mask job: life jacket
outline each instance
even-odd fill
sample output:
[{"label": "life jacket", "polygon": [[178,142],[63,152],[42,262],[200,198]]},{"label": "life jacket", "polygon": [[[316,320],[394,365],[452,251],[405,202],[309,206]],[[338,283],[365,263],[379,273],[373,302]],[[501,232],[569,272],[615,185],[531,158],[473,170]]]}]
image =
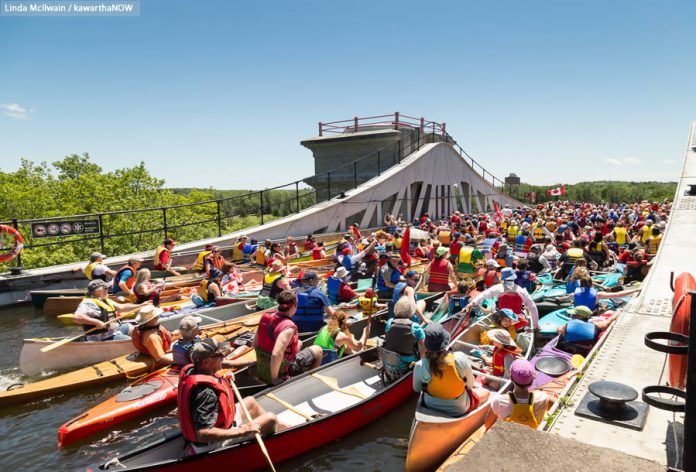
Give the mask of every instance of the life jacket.
[{"label": "life jacket", "polygon": [[597,306],[597,289],[590,287],[577,287],[574,292],[574,306],[585,306],[591,310],[595,310]]},{"label": "life jacket", "polygon": [[440,231],[438,234],[438,239],[443,246],[449,245],[451,242],[451,233],[448,231]]},{"label": "life jacket", "polygon": [[456,367],[453,353],[449,352],[444,359],[446,363],[443,369],[442,376],[438,376],[431,373],[431,380],[427,386],[427,392],[434,397],[444,399],[455,399],[460,397],[466,390],[466,384],[460,375]]},{"label": "life jacket", "polygon": [[[111,319],[115,315],[117,311],[115,306],[111,300],[107,298],[103,300],[97,298],[91,297],[86,297],[81,301],[90,301],[97,305],[101,311],[99,317],[96,318],[105,323]],[[101,334],[107,332],[107,328],[93,331],[91,331],[91,334]],[[85,324],[83,326],[84,331],[88,331],[94,328],[94,326]]]},{"label": "life jacket", "polygon": [[299,337],[297,326],[290,317],[284,316],[275,311],[263,313],[257,331],[257,347],[271,356],[278,336],[283,331],[289,328],[293,329],[293,336],[284,353],[284,359],[290,362],[294,360],[298,351],[297,346]]},{"label": "life jacket", "polygon": [[533,233],[533,237],[536,243],[537,242],[542,242],[544,238],[544,232],[540,225],[534,228]]},{"label": "life jacket", "polygon": [[[381,267],[377,274],[377,291],[388,292],[392,291],[392,289],[386,285],[382,272]],[[390,279],[392,279],[395,271],[398,273],[398,269],[394,268],[387,263],[390,274]]]},{"label": "life jacket", "polygon": [[151,327],[137,327],[133,329],[131,336],[132,343],[137,350],[143,354],[150,355],[150,354],[143,342],[143,336],[146,331],[153,330],[162,340],[163,351],[165,352],[169,351],[171,344],[171,337],[162,325],[158,325]]},{"label": "life jacket", "polygon": [[105,273],[98,276],[94,276],[93,273],[94,270],[99,263],[95,261],[90,263],[85,267],[84,272],[84,273],[88,280],[93,280],[97,279],[102,280],[106,282],[107,280],[107,274]]},{"label": "life jacket", "polygon": [[[170,252],[166,247],[162,245],[157,247],[155,251],[154,260],[154,266],[155,270],[167,270],[167,266],[163,265],[161,262],[161,257],[163,253],[171,254]],[[171,258],[169,260],[171,263]]]},{"label": "life jacket", "polygon": [[324,306],[309,296],[314,287],[308,289],[297,293],[297,297],[298,301],[296,314],[292,318],[293,322],[297,325],[299,332],[315,332],[320,330],[324,321]]},{"label": "life jacket", "polygon": [[449,247],[450,255],[453,256],[458,256],[460,252],[461,248],[459,244],[459,240],[454,240],[454,241],[450,243]]},{"label": "life jacket", "polygon": [[474,248],[470,246],[465,246],[461,248],[459,253],[458,262],[461,265],[465,265],[472,266],[472,257],[474,250]]},{"label": "life jacket", "polygon": [[297,246],[295,242],[293,242],[286,245],[288,255],[293,255],[298,253]]},{"label": "life jacket", "polygon": [[251,254],[257,249],[257,245],[245,244],[242,250],[242,260],[245,264],[246,263],[251,261]]},{"label": "life jacket", "polygon": [[511,256],[507,253],[502,255],[501,254],[497,254],[495,259],[498,264],[499,264],[501,268],[504,268],[509,266],[508,261]]},{"label": "life jacket", "polygon": [[[315,340],[314,344],[319,346],[323,349],[330,350],[336,350],[335,341],[335,337],[328,333],[328,326],[324,326],[319,332]],[[339,359],[344,355],[346,347],[343,344],[337,351]],[[338,332],[337,330],[336,334],[337,336]]]},{"label": "life jacket", "polygon": [[455,295],[450,297],[449,304],[449,314],[455,313],[459,313],[465,308],[468,303],[470,296],[459,295]]},{"label": "life jacket", "polygon": [[627,231],[625,227],[615,227],[614,230],[616,237],[616,243],[620,245],[624,245],[627,244]]},{"label": "life jacket", "polygon": [[641,244],[645,244],[647,240],[651,235],[652,231],[652,227],[646,225],[641,228],[642,235],[641,236]]},{"label": "life jacket", "polygon": [[579,248],[571,248],[566,251],[567,259],[564,265],[569,266],[574,266],[577,260],[583,258],[584,254],[583,249]]},{"label": "life jacket", "polygon": [[189,341],[185,342],[181,338],[172,344],[172,352],[174,363],[183,368],[185,366],[191,363],[189,356],[192,349],[195,344],[201,341],[200,337],[196,336],[196,337]]},{"label": "life jacket", "polygon": [[433,260],[430,267],[430,272],[429,283],[432,284],[444,285],[448,285],[449,281],[449,269],[448,265],[449,263],[446,258],[442,257],[442,258]]},{"label": "life jacket", "polygon": [[516,290],[507,291],[507,289],[504,293],[499,296],[497,302],[499,311],[504,308],[508,308],[518,315],[522,313],[523,300]]},{"label": "life jacket", "polygon": [[518,227],[516,226],[509,226],[507,230],[507,238],[508,242],[513,243],[514,243],[517,236],[518,231]]},{"label": "life jacket", "polygon": [[484,254],[488,254],[492,252],[492,249],[496,242],[497,242],[497,238],[487,238],[482,241],[482,251]]},{"label": "life jacket", "polygon": [[504,420],[508,422],[512,422],[527,426],[536,429],[539,425],[539,424],[534,413],[534,392],[529,392],[527,404],[523,404],[519,403],[513,392],[509,391],[509,397],[512,404],[512,413]]},{"label": "life jacket", "polygon": [[265,256],[266,248],[262,246],[259,246],[256,252],[255,257],[255,263],[262,266],[266,266],[266,258]]},{"label": "life jacket", "polygon": [[358,300],[360,309],[365,316],[373,314],[378,310],[375,306],[378,300],[376,296],[371,298],[366,297],[362,296]]},{"label": "life jacket", "polygon": [[430,255],[430,252],[427,246],[420,246],[415,250],[414,255],[422,259],[428,259]]},{"label": "life jacket", "polygon": [[505,372],[505,357],[509,355],[514,356],[516,355],[516,351],[507,349],[508,348],[495,348],[493,352],[492,359],[492,373],[494,376],[503,377]]},{"label": "life jacket", "polygon": [[232,248],[232,260],[235,262],[242,261],[243,259],[243,252],[245,244],[246,243],[241,243],[234,245]]},{"label": "life jacket", "polygon": [[498,278],[498,274],[497,270],[493,269],[492,269],[485,271],[484,279],[484,283],[486,288],[489,288],[498,283],[497,278]]},{"label": "life jacket", "polygon": [[588,246],[588,252],[592,254],[602,254],[603,252],[603,247],[602,242],[595,243],[593,240]]},{"label": "life jacket", "polygon": [[196,428],[194,424],[191,406],[191,395],[193,390],[196,386],[205,385],[211,387],[216,391],[218,398],[218,412],[216,421],[213,427],[224,429],[228,429],[234,424],[235,412],[235,407],[234,394],[232,389],[225,380],[220,377],[202,374],[191,374],[194,368],[191,363],[182,369],[180,375],[177,397],[177,404],[179,415],[179,422],[184,438],[192,442],[198,442],[198,438]]},{"label": "life jacket", "polygon": [[349,255],[344,255],[342,261],[342,265],[348,272],[350,275],[352,272],[353,264],[351,255],[347,254]]},{"label": "life jacket", "polygon": [[205,261],[217,269],[221,270],[225,262],[225,259],[221,257],[219,258],[215,258],[211,255],[205,257],[204,263]]},{"label": "life jacket", "polygon": [[130,289],[132,289],[134,284],[135,278],[135,270],[131,267],[129,265],[125,265],[118,270],[114,278],[114,283],[112,287],[112,293],[116,293],[120,291],[119,282],[121,275],[128,270],[132,271],[131,272],[131,276],[125,279],[126,286]]},{"label": "life jacket", "polygon": [[389,330],[385,335],[385,340],[383,347],[388,350],[404,356],[410,356],[414,355],[417,341],[412,332],[412,319],[407,319],[400,318],[396,319],[393,319]]},{"label": "life jacket", "polygon": [[662,236],[661,234],[657,236],[652,236],[648,239],[647,244],[647,253],[651,255],[656,255],[662,240]]},{"label": "life jacket", "polygon": [[264,296],[271,298],[275,300],[282,290],[278,286],[279,283],[284,276],[282,273],[268,273],[264,275],[262,288],[259,295]]},{"label": "life jacket", "polygon": [[334,276],[330,276],[327,281],[327,295],[330,302],[335,305],[339,303],[339,297],[342,281]]},{"label": "life jacket", "polygon": [[204,261],[206,257],[212,253],[211,251],[203,251],[198,254],[196,261],[195,268],[195,269],[199,271],[202,271],[204,266]]},{"label": "life jacket", "polygon": [[321,252],[323,248],[318,246],[312,249],[312,259],[314,260],[318,260],[322,258],[321,253]]},{"label": "life jacket", "polygon": [[581,342],[594,340],[597,332],[596,325],[588,321],[576,319],[571,319],[567,324],[565,333],[563,337],[565,342]]},{"label": "life jacket", "polygon": [[207,303],[208,301],[208,288],[210,283],[210,279],[205,279],[203,280],[202,280],[198,288],[197,293],[203,300],[203,301]]},{"label": "life jacket", "polygon": [[528,237],[522,234],[521,234],[516,237],[515,242],[515,250],[518,252],[527,252],[527,248],[524,247],[528,244],[527,243]]}]

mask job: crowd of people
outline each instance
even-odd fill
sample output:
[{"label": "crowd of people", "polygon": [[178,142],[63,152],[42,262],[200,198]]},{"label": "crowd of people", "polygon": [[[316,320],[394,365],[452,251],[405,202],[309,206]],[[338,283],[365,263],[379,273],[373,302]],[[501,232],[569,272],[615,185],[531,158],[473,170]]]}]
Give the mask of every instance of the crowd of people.
[{"label": "crowd of people", "polygon": [[[456,211],[448,218],[434,219],[427,214],[408,222],[400,216],[385,215],[385,229],[363,235],[358,224],[351,225],[331,255],[313,234],[299,244],[290,236],[283,244],[269,240],[259,243],[243,235],[236,241],[228,259],[217,246],[206,247],[189,268],[205,275],[197,294],[200,304],[209,304],[244,285],[235,262],[263,268],[263,280],[256,307],[263,311],[254,342],[257,378],[271,385],[365,348],[370,335],[369,315],[386,307],[388,315],[383,348],[397,356],[396,370],[414,369],[413,388],[424,393],[426,404],[454,416],[462,415],[488,399],[489,391],[474,379],[470,359],[460,353],[448,352],[449,333],[429,319],[424,301],[417,297],[417,290],[446,294],[450,313],[478,311],[485,299],[496,298],[498,304],[483,311],[491,316],[491,325],[481,335],[481,345],[491,345],[490,353],[478,351],[493,376],[512,380],[514,387],[511,393],[491,399],[492,411],[499,419],[524,418],[529,427],[538,424],[546,396],[529,391],[535,370],[519,355],[526,342],[521,329],[539,329],[539,313],[531,295],[543,275],[566,283],[574,304],[572,318],[594,325],[593,337],[614,320],[595,316],[601,298],[624,296],[633,291],[611,293],[596,289],[590,271],[622,271],[626,281],[643,280],[659,248],[670,211],[670,203],[644,202],[637,204],[592,204],[561,201],[514,209],[507,207],[473,216]],[[198,318],[183,318],[175,344],[170,333],[158,324],[158,295],[164,286],[152,282],[150,272],[135,258],[116,272],[103,264],[104,254],[94,253],[84,273],[91,280],[86,297],[75,312],[75,320],[85,325],[95,340],[132,338],[136,348],[162,364],[177,363],[182,369],[179,409],[182,429],[194,453],[238,441],[254,433],[270,433],[283,427],[274,415],[263,410],[252,398],[243,400],[254,418],[251,423],[233,425],[235,399],[225,382],[215,372],[225,365],[225,347],[197,337]],[[168,238],[155,252],[154,268],[176,275],[184,268],[172,266],[171,252],[175,242]],[[326,281],[314,270],[301,270],[291,262],[305,253],[334,266]],[[115,310],[141,309],[134,325],[108,326]],[[369,318],[360,336],[349,331],[354,321],[349,310],[359,310]],[[129,296],[135,304],[119,304],[108,299],[109,289],[113,295]],[[302,346],[301,333],[319,333],[314,344]],[[371,286],[361,293],[356,291],[356,281],[371,278]],[[570,329],[565,326],[559,331],[562,336]]]}]

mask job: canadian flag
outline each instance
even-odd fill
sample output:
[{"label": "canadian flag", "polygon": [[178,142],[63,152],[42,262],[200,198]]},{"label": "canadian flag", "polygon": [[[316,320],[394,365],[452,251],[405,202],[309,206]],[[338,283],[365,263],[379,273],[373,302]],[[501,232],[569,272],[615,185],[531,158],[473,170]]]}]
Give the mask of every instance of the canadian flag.
[{"label": "canadian flag", "polygon": [[547,193],[548,196],[561,196],[565,195],[565,185],[560,185],[562,186],[551,189],[547,189],[546,193]]}]

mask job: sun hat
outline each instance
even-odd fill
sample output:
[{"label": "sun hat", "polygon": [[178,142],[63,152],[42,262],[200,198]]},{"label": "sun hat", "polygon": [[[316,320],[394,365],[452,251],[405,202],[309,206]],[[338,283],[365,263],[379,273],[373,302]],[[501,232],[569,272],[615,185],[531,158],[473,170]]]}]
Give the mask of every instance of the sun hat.
[{"label": "sun hat", "polygon": [[502,269],[501,274],[501,279],[504,281],[513,280],[517,279],[514,270],[511,268],[507,267]]},{"label": "sun hat", "polygon": [[497,328],[493,329],[487,331],[487,334],[490,340],[496,341],[506,346],[516,346],[515,342],[512,338],[507,330]]},{"label": "sun hat", "polygon": [[565,311],[568,316],[576,316],[582,318],[588,318],[592,316],[592,310],[584,305],[581,305]]},{"label": "sun hat", "polygon": [[449,248],[442,246],[438,248],[436,252],[437,256],[443,256],[447,254]]},{"label": "sun hat", "polygon": [[448,346],[450,339],[450,334],[438,323],[431,323],[424,329],[425,337],[424,343],[427,350],[431,352],[437,352],[444,351]]},{"label": "sun hat", "polygon": [[96,280],[91,280],[88,285],[87,288],[88,293],[92,293],[96,291],[97,289],[102,288],[107,288],[108,284],[104,281],[100,279],[94,279]]},{"label": "sun hat", "polygon": [[180,321],[179,326],[179,330],[189,332],[196,328],[202,322],[202,318],[195,316],[186,316]]},{"label": "sun hat", "polygon": [[218,354],[224,354],[225,343],[219,343],[213,338],[207,338],[195,344],[191,351],[191,358],[194,363],[199,362],[202,360],[212,357]]},{"label": "sun hat", "polygon": [[524,359],[518,359],[513,361],[510,367],[510,376],[512,381],[516,384],[522,386],[526,386],[531,385],[535,377],[535,369],[529,361]]},{"label": "sun hat", "polygon": [[95,252],[91,254],[89,259],[91,263],[92,262],[96,261],[96,260],[101,258],[103,259],[107,257],[107,256],[99,252]]},{"label": "sun hat", "polygon": [[518,317],[513,311],[508,308],[504,308],[499,310],[494,314],[501,314],[508,318],[514,323],[518,322]]},{"label": "sun hat", "polygon": [[136,326],[140,326],[149,322],[158,317],[162,313],[162,309],[153,305],[146,305],[139,310],[138,314],[135,319]]},{"label": "sun hat", "polygon": [[348,276],[349,275],[348,270],[344,267],[340,267],[335,271],[334,276],[335,278],[342,279]]}]

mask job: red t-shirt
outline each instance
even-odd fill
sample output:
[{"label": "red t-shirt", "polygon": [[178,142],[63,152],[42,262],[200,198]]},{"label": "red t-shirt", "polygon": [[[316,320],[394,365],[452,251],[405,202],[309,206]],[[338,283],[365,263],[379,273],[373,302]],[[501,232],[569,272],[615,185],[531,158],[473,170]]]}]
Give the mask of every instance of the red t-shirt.
[{"label": "red t-shirt", "polygon": [[341,284],[339,291],[339,302],[346,302],[351,300],[357,297],[357,293],[347,284]]}]

